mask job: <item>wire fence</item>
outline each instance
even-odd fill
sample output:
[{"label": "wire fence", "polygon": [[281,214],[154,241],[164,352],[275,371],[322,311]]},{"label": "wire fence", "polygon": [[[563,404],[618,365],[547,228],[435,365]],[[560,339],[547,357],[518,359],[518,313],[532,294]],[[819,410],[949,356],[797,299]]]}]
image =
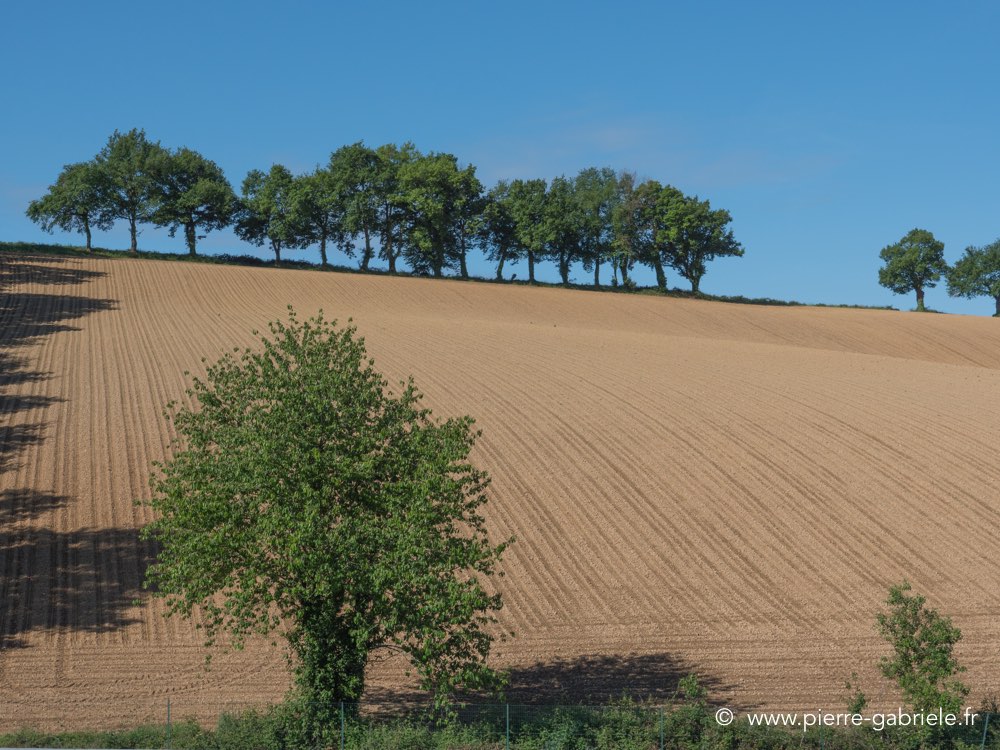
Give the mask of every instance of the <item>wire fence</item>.
[{"label": "wire fence", "polygon": [[270,706],[245,706],[182,702],[165,700],[160,717],[132,730],[85,738],[87,744],[65,744],[68,738],[81,738],[79,731],[62,735],[23,732],[0,738],[9,746],[164,748],[168,750],[281,750],[286,747],[301,750],[423,750],[666,750],[670,748],[805,748],[857,750],[926,747],[1000,750],[1000,715],[986,711],[967,711],[955,715],[952,727],[944,718],[898,711],[863,715],[858,726],[844,721],[848,714],[740,713],[699,701],[658,706],[624,700],[605,705],[573,705],[493,703],[454,704],[442,711],[427,704],[392,702],[340,703],[322,706],[288,703]]}]

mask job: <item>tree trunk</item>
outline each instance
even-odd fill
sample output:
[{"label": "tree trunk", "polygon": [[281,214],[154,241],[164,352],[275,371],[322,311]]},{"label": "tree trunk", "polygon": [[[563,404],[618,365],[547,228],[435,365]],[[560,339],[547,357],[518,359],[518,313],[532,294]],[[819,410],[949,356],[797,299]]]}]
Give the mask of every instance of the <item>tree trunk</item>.
[{"label": "tree trunk", "polygon": [[535,283],[535,277],[534,270],[535,262],[534,251],[528,251],[528,263],[529,279],[529,283]]},{"label": "tree trunk", "polygon": [[192,257],[196,255],[196,227],[193,221],[189,221],[184,224],[185,238],[189,253]]},{"label": "tree trunk", "polygon": [[88,252],[93,252],[92,243],[91,231],[89,222],[89,218],[85,217],[83,220],[84,224],[84,228],[86,239],[86,248]]},{"label": "tree trunk", "polygon": [[594,287],[600,287],[600,268],[601,262],[599,258],[595,258],[594,265]]},{"label": "tree trunk", "polygon": [[662,261],[658,253],[654,258],[654,269],[656,274],[657,284],[660,290],[665,292],[667,288],[666,283],[666,279]]},{"label": "tree trunk", "polygon": [[396,258],[392,243],[392,227],[388,226],[385,236],[385,241],[383,251],[385,254],[388,264],[388,269],[390,273],[396,273]]},{"label": "tree trunk", "polygon": [[320,246],[319,246],[321,258],[321,263],[322,267],[327,267],[328,265],[326,246],[327,246],[327,238],[324,233],[320,238]]},{"label": "tree trunk", "polygon": [[363,230],[365,243],[361,265],[361,269],[367,272],[372,255],[372,251],[369,231],[367,227]]},{"label": "tree trunk", "polygon": [[274,252],[276,260],[275,263],[276,266],[280,266],[281,262],[281,245],[280,241],[272,240],[272,248]]},{"label": "tree trunk", "polygon": [[628,273],[628,262],[623,258],[619,265],[623,285],[627,285],[629,280]]},{"label": "tree trunk", "polygon": [[330,746],[330,742],[323,742],[333,726],[337,727],[341,702],[354,703],[360,700],[364,686],[365,669],[368,658],[367,650],[356,643],[350,631],[338,618],[339,610],[335,602],[321,602],[304,605],[298,632],[292,636],[292,642],[299,663],[296,672],[296,681],[307,706],[306,713],[308,739],[319,747]]},{"label": "tree trunk", "polygon": [[131,243],[129,252],[134,255],[138,254],[137,247],[137,224],[135,215],[131,215],[129,218],[130,226],[130,237]]},{"label": "tree trunk", "polygon": [[496,273],[496,278],[498,281],[503,280],[503,269],[506,258],[506,253],[503,251],[501,251],[497,268]]},{"label": "tree trunk", "polygon": [[559,263],[559,270],[563,285],[569,285],[568,277],[569,265],[567,260],[564,256],[560,256]]},{"label": "tree trunk", "polygon": [[466,279],[468,278],[468,271],[467,267],[466,254],[463,249],[460,259],[460,274],[461,278]]},{"label": "tree trunk", "polygon": [[691,285],[691,289],[692,293],[696,296],[700,294],[699,288],[700,284],[700,276],[694,276],[690,279]]},{"label": "tree trunk", "polygon": [[994,317],[1000,317],[1000,295],[995,297],[995,312]]},{"label": "tree trunk", "polygon": [[917,304],[916,311],[925,311],[924,298],[924,291],[922,287],[919,286],[915,288]]}]

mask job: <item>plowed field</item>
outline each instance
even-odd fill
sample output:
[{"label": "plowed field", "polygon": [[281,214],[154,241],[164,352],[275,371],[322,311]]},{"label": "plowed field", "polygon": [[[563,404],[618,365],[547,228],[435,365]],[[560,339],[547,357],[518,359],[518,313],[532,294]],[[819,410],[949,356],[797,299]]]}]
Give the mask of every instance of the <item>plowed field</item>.
[{"label": "plowed field", "polygon": [[[505,561],[503,626],[518,635],[497,648],[498,662],[511,667],[515,699],[596,700],[626,688],[658,698],[671,694],[679,674],[697,671],[718,699],[739,707],[840,709],[845,679],[856,669],[877,699],[892,700],[874,672],[884,646],[874,633],[874,616],[890,584],[907,578],[965,632],[959,652],[976,699],[997,686],[1000,668],[1000,320],[884,311],[769,307],[459,282],[147,261],[2,256],[0,266],[0,731],[23,725],[91,727],[163,717],[168,696],[177,715],[209,716],[222,708],[278,699],[289,684],[282,650],[259,642],[238,653],[218,651],[206,672],[201,634],[192,623],[168,618],[139,586],[151,552],[136,532],[151,516],[134,500],[147,498],[151,463],[165,457],[170,434],[161,413],[168,400],[183,398],[184,371],[203,372],[202,360],[254,341],[250,331],[284,315],[286,306],[355,320],[379,366],[393,382],[411,373],[437,415],[472,414],[484,432],[474,459],[495,478],[488,518],[497,537],[518,536]],[[372,695],[390,694],[405,684],[400,665],[389,662],[372,667]]]}]

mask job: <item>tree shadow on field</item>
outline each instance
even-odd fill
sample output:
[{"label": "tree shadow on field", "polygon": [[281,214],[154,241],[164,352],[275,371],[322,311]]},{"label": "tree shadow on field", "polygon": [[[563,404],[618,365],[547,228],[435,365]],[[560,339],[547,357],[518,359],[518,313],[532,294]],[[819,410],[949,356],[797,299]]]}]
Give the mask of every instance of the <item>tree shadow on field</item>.
[{"label": "tree shadow on field", "polygon": [[26,523],[68,504],[65,497],[23,489],[0,492],[0,602],[0,648],[13,648],[23,644],[19,637],[34,630],[67,630],[96,633],[115,630],[135,622],[125,614],[140,594],[147,569],[155,557],[154,543],[140,539],[138,529],[88,529],[60,532]]},{"label": "tree shadow on field", "polygon": [[[584,654],[570,658],[554,659],[510,668],[505,702],[521,707],[572,706],[600,706],[627,697],[637,702],[658,705],[669,704],[680,699],[679,681],[690,674],[696,676],[699,685],[707,691],[709,703],[718,700],[737,711],[753,710],[754,705],[733,703],[734,686],[686,661],[664,651],[646,654]],[[427,703],[427,696],[414,689],[371,686],[365,692],[364,709],[375,714],[389,714],[409,711]],[[458,699],[474,704],[496,703],[495,699],[482,696],[462,695]]]},{"label": "tree shadow on field", "polygon": [[670,702],[678,697],[680,680],[689,675],[695,675],[700,686],[707,690],[709,696],[732,692],[733,687],[715,676],[706,673],[695,665],[666,652],[644,654],[585,654],[570,658],[541,661],[531,665],[512,668],[509,673],[508,700],[512,703],[527,705],[542,703],[555,703],[601,705],[626,696],[637,701],[658,704]]},{"label": "tree shadow on field", "polygon": [[[106,274],[85,268],[82,261],[46,257],[0,254],[0,485],[4,488],[0,493],[0,648],[17,647],[23,634],[35,630],[63,628],[98,633],[127,625],[126,610],[137,595],[151,559],[151,544],[139,539],[137,529],[86,529],[70,532],[53,531],[49,519],[38,520],[70,504],[71,498],[38,491],[30,487],[13,488],[18,470],[29,448],[44,441],[49,420],[43,418],[49,407],[64,400],[59,396],[38,393],[53,374],[38,368],[31,358],[16,351],[52,334],[81,330],[70,324],[96,312],[115,309],[117,301],[84,295],[82,287]],[[64,365],[78,368],[79,363],[71,362]]]},{"label": "tree shadow on field", "polygon": [[[58,397],[24,392],[52,375],[33,368],[27,358],[15,356],[13,349],[36,342],[38,338],[58,332],[80,330],[66,323],[99,311],[115,309],[115,300],[87,297],[61,288],[81,286],[106,274],[102,272],[88,270],[62,259],[44,258],[44,264],[33,262],[31,257],[0,255],[0,474],[18,469],[18,459],[27,447],[39,443],[44,439],[45,423],[37,419],[49,406],[62,400]],[[60,288],[58,293],[42,293],[31,291],[36,286],[40,288],[56,286]],[[14,416],[21,413],[30,414],[28,418],[15,423]]]}]

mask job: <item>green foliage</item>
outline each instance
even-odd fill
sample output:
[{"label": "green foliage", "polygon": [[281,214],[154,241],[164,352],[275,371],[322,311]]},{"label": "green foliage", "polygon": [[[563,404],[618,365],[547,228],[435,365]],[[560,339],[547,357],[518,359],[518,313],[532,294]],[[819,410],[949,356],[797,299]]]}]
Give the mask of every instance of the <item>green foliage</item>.
[{"label": "green foliage", "polygon": [[517,259],[519,247],[516,222],[512,210],[510,183],[501,179],[485,196],[483,203],[482,221],[480,225],[481,239],[487,258],[497,263],[495,280],[502,281],[505,261]]},{"label": "green foliage", "polygon": [[925,290],[934,287],[943,274],[947,273],[948,267],[943,255],[944,244],[936,240],[930,231],[919,229],[913,229],[898,242],[881,249],[880,256],[885,265],[879,270],[879,284],[898,294],[905,294],[915,291],[918,311],[925,311],[924,298]]},{"label": "green foliage", "polygon": [[613,235],[613,218],[619,199],[619,187],[616,174],[611,168],[587,168],[580,171],[573,182],[573,194],[576,204],[576,217],[578,232],[578,246],[584,269],[594,271],[594,287],[600,286],[600,270],[602,263],[611,259]]},{"label": "green foliage", "polygon": [[581,236],[582,230],[580,212],[573,181],[562,176],[552,179],[545,197],[542,226],[545,240],[546,255],[548,259],[556,263],[562,283],[568,286],[570,266],[577,261],[582,259]]},{"label": "green foliage", "polygon": [[106,174],[95,161],[66,165],[56,181],[42,198],[31,202],[26,212],[28,217],[45,231],[50,233],[57,228],[63,231],[83,233],[85,237],[87,250],[92,250],[92,229],[107,230],[113,225],[113,218],[106,205]]},{"label": "green foliage", "polygon": [[547,209],[547,186],[545,180],[539,179],[526,180],[516,179],[511,182],[507,204],[514,223],[514,233],[515,237],[514,252],[526,259],[528,266],[528,283],[535,283],[535,266],[544,256],[548,234],[546,223]]},{"label": "green foliage", "polygon": [[969,689],[955,677],[965,670],[954,658],[954,647],[961,638],[961,631],[953,626],[950,619],[927,607],[925,597],[910,593],[911,585],[906,581],[891,588],[887,601],[888,611],[877,615],[878,633],[892,645],[893,654],[882,659],[879,665],[883,676],[896,682],[904,697],[915,711],[935,711],[939,708],[951,713],[958,713]]},{"label": "green foliage", "polygon": [[610,217],[609,227],[610,233],[610,252],[613,272],[620,272],[623,286],[635,288],[635,283],[628,277],[636,263],[643,259],[646,234],[641,210],[642,206],[635,172],[621,171],[617,178],[617,193]]},{"label": "green foliage", "polygon": [[709,201],[701,201],[694,197],[683,196],[676,190],[667,186],[661,194],[661,203],[658,207],[663,222],[657,233],[657,243],[664,245],[667,263],[691,284],[691,293],[699,294],[700,282],[706,271],[707,263],[719,257],[740,257],[745,253],[728,226],[732,220],[727,210],[712,210]]},{"label": "green foliage", "polygon": [[[26,729],[0,736],[0,747],[44,748],[119,748],[123,750],[166,747],[166,728],[164,724],[154,725],[149,724],[129,729],[97,731],[42,732]],[[193,721],[175,722],[171,728],[171,746],[178,750],[212,748],[212,736]]]},{"label": "green foliage", "polygon": [[183,229],[188,252],[195,256],[199,229],[203,232],[217,230],[229,225],[237,206],[237,198],[220,167],[197,152],[187,148],[181,148],[171,152],[162,150],[154,155],[149,166],[156,184],[156,202],[150,218],[153,223],[169,228],[169,234],[172,238],[178,229]]},{"label": "green foliage", "polygon": [[329,169],[318,169],[313,173],[294,178],[288,197],[291,225],[295,227],[295,241],[304,246],[314,243],[318,243],[322,266],[328,266],[327,246],[332,240],[348,255],[353,255],[353,246],[348,242],[345,221],[346,208],[336,177]]},{"label": "green foliage", "polygon": [[1000,317],[1000,238],[991,244],[981,247],[968,247],[962,258],[957,261],[947,274],[948,295],[953,296],[971,298],[981,296],[988,296],[994,298],[996,305],[995,317]]},{"label": "green foliage", "polygon": [[483,205],[483,189],[472,165],[459,169],[457,158],[450,154],[415,155],[400,167],[398,174],[399,199],[406,209],[407,229],[403,253],[411,268],[418,273],[430,273],[440,278],[446,268],[457,268],[462,278],[468,278],[467,253],[479,233],[479,222]]},{"label": "green foliage", "polygon": [[137,253],[138,223],[151,221],[161,196],[160,189],[156,178],[157,164],[162,163],[167,153],[158,143],[147,140],[144,130],[133,129],[123,134],[116,130],[96,158],[96,163],[104,176],[102,201],[109,218],[128,220],[130,232],[130,253]]},{"label": "green foliage", "polygon": [[[374,254],[373,241],[379,232],[379,212],[382,199],[379,189],[383,186],[381,158],[378,153],[360,142],[339,148],[331,155],[327,169],[331,176],[343,211],[343,228],[348,238],[361,238],[363,242],[360,265],[361,270],[367,270]],[[353,256],[352,250],[347,253]]]},{"label": "green foliage", "polygon": [[373,186],[375,199],[377,203],[377,223],[380,247],[379,254],[387,262],[389,273],[397,272],[396,262],[402,252],[407,229],[412,223],[411,207],[402,191],[400,180],[401,171],[412,161],[421,156],[412,143],[407,142],[400,146],[393,144],[386,144],[376,149],[376,171]]},{"label": "green foliage", "polygon": [[281,264],[281,249],[302,247],[304,239],[293,208],[293,189],[295,180],[290,171],[282,165],[276,164],[266,173],[256,169],[249,172],[242,185],[242,197],[237,216],[235,231],[240,238],[259,247],[269,242],[277,264]]},{"label": "green foliage", "polygon": [[340,328],[319,316],[303,323],[291,312],[288,323],[274,322],[256,350],[227,355],[194,380],[189,393],[200,408],[175,408],[171,416],[179,437],[173,457],[154,478],[152,506],[160,516],[143,533],[161,544],[158,559],[148,572],[148,585],[167,600],[169,612],[189,616],[199,607],[210,640],[226,631],[238,646],[248,634],[282,631],[291,648],[301,699],[311,706],[331,707],[338,701],[360,698],[365,670],[371,654],[388,648],[407,654],[422,686],[442,705],[455,690],[496,690],[500,679],[486,664],[493,637],[489,631],[502,600],[483,589],[508,543],[490,544],[480,510],[487,499],[488,476],[467,461],[477,434],[468,416],[435,422],[411,380],[394,396],[365,353],[364,342],[353,327]]}]

